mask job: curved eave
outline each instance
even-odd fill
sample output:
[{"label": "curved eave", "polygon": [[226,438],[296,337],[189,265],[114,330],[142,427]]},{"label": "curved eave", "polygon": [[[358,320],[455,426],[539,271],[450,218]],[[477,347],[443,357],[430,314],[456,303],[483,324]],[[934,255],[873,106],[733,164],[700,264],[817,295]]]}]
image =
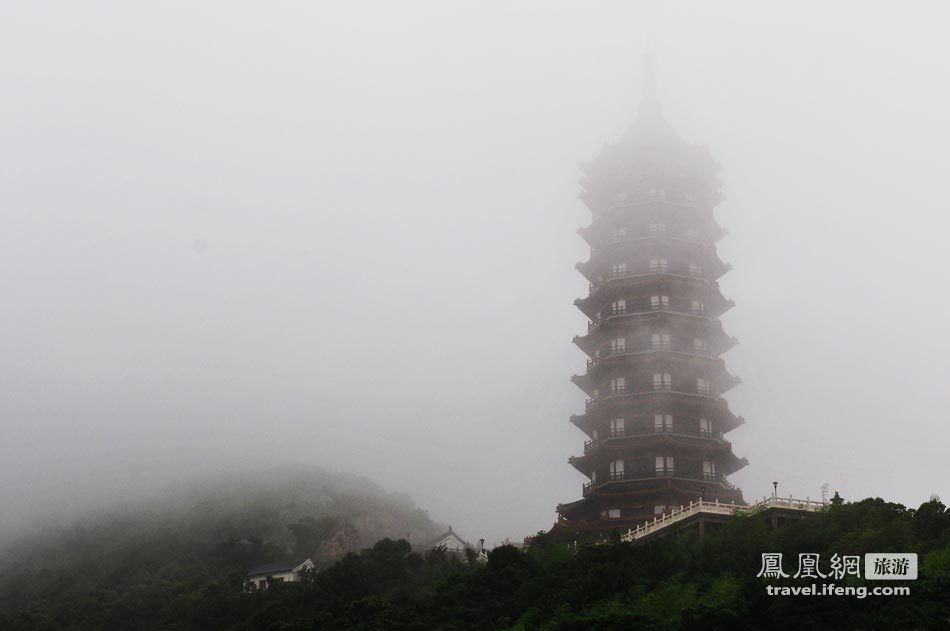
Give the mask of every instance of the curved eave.
[{"label": "curved eave", "polygon": [[698,242],[676,237],[656,236],[641,236],[611,242],[606,244],[602,250],[592,248],[591,256],[589,260],[576,263],[575,268],[592,284],[597,282],[599,277],[604,276],[610,265],[609,260],[603,260],[605,256],[604,251],[622,251],[629,248],[633,249],[646,243],[669,243],[684,244],[700,252],[702,256],[702,264],[707,273],[703,276],[711,281],[716,281],[732,269],[731,265],[722,261],[714,247]]},{"label": "curved eave", "polygon": [[584,493],[585,499],[596,501],[598,499],[617,500],[655,494],[659,490],[688,495],[698,492],[700,487],[706,487],[710,494],[719,496],[734,497],[738,499],[737,503],[743,503],[741,490],[733,486],[724,480],[711,480],[696,478],[674,476],[650,477],[609,481],[602,482]]},{"label": "curved eave", "polygon": [[655,320],[660,324],[681,320],[685,323],[710,323],[709,329],[700,332],[705,336],[710,349],[709,354],[716,358],[730,349],[738,343],[737,338],[726,335],[720,320],[709,317],[659,310],[610,316],[591,327],[586,335],[576,336],[572,340],[589,358],[593,358],[595,351],[599,344],[603,342],[605,333],[612,330],[640,320]]},{"label": "curved eave", "polygon": [[561,513],[570,512],[587,504],[587,500],[583,498],[576,501],[565,503],[559,503],[556,508],[557,513]]},{"label": "curved eave", "polygon": [[672,365],[690,364],[694,366],[698,365],[713,369],[712,373],[708,375],[715,382],[721,394],[740,384],[742,380],[728,372],[722,359],[706,354],[705,355],[692,352],[664,349],[647,349],[639,351],[631,351],[626,353],[609,355],[594,361],[586,373],[572,376],[571,381],[591,396],[593,388],[602,377],[601,374],[607,367],[628,365],[648,367],[653,364],[663,360],[672,360]]},{"label": "curved eave", "polygon": [[730,475],[748,464],[746,459],[736,457],[732,450],[731,442],[713,437],[704,437],[699,435],[670,432],[656,432],[603,439],[583,454],[569,457],[568,462],[584,475],[589,475],[590,470],[606,463],[617,455],[628,452],[632,449],[652,447],[661,445],[698,453],[714,455],[724,475]]},{"label": "curved eave", "polygon": [[736,456],[731,450],[731,442],[730,444],[730,450],[727,462],[723,464],[723,473],[726,475],[731,475],[749,465],[747,458]]},{"label": "curved eave", "polygon": [[704,277],[670,272],[650,272],[613,278],[592,286],[588,296],[575,299],[574,303],[589,319],[594,320],[599,306],[609,301],[617,290],[627,290],[658,283],[671,283],[673,288],[677,284],[688,290],[698,290],[702,292],[706,302],[707,314],[711,317],[718,317],[734,306],[734,301],[726,299],[722,294],[717,282]]},{"label": "curved eave", "polygon": [[596,245],[596,232],[592,225],[587,227],[582,227],[577,229],[577,234],[587,242],[592,247]]},{"label": "curved eave", "polygon": [[[648,401],[652,398],[657,399],[669,398],[692,402],[698,398],[709,406],[710,419],[714,421],[721,432],[725,434],[745,423],[744,417],[735,414],[729,409],[728,402],[722,398],[667,391],[655,391],[637,395],[619,395],[623,397],[636,397],[637,400]],[[609,397],[604,397],[583,413],[571,415],[568,420],[579,429],[589,436],[592,434],[593,424],[602,419],[603,405]]]},{"label": "curved eave", "polygon": [[719,396],[712,394],[706,394],[677,390],[647,390],[642,392],[609,394],[601,396],[587,403],[589,412],[600,407],[610,406],[616,403],[621,403],[632,400],[669,397],[689,401],[711,403],[725,406],[727,402]]}]

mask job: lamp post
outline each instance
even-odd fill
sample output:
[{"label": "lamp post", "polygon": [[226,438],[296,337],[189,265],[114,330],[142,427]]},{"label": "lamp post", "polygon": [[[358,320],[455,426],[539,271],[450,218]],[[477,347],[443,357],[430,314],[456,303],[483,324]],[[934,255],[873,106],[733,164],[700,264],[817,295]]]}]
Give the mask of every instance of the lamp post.
[{"label": "lamp post", "polygon": [[773,486],[773,498],[777,498],[777,488],[778,482],[776,481],[774,481],[772,482]]}]

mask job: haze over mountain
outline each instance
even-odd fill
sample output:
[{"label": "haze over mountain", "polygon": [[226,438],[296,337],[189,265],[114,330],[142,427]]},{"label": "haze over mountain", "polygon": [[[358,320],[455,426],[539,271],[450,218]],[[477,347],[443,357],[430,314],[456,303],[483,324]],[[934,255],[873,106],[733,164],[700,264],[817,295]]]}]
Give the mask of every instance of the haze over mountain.
[{"label": "haze over mountain", "polygon": [[[64,517],[15,536],[0,538],[0,573],[11,578],[16,576],[16,567],[52,570],[63,567],[81,568],[84,561],[100,555],[118,555],[115,563],[126,562],[129,555],[150,554],[146,549],[159,543],[180,555],[193,554],[200,558],[222,556],[222,546],[236,542],[256,544],[246,549],[245,559],[230,559],[236,569],[248,571],[255,562],[281,560],[293,554],[308,556],[323,565],[345,554],[371,545],[383,538],[404,539],[421,546],[445,528],[435,522],[406,495],[387,492],[363,477],[328,472],[315,467],[289,466],[268,469],[249,469],[172,486],[147,498],[122,500],[105,510],[87,511],[76,517]],[[323,522],[323,536],[302,546],[293,524]],[[319,547],[344,531],[351,540],[345,549]]]}]

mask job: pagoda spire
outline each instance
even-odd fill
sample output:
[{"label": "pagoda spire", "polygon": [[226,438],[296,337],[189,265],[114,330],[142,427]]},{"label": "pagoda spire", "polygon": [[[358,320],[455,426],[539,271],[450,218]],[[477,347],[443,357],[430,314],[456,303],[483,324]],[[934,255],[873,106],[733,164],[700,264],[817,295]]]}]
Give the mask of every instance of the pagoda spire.
[{"label": "pagoda spire", "polygon": [[653,56],[652,45],[648,44],[644,53],[641,101],[639,107],[639,112],[641,115],[659,113],[659,106],[656,95],[656,83],[654,69],[654,60]]}]

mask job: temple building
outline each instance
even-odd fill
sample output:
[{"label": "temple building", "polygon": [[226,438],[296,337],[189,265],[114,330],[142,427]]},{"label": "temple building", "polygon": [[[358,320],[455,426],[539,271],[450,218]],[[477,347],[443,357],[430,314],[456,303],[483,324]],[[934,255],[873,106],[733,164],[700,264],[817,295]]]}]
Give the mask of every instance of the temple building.
[{"label": "temple building", "polygon": [[588,356],[586,372],[571,379],[588,397],[584,411],[570,419],[587,437],[582,452],[568,461],[590,480],[582,486],[583,499],[558,506],[558,529],[588,531],[602,537],[614,530],[623,531],[697,499],[743,504],[741,491],[726,479],[748,462],[734,455],[726,434],[744,421],[731,412],[722,395],[740,381],[729,373],[720,356],[737,342],[725,332],[718,317],[735,304],[721,294],[717,280],[731,268],[718,257],[715,244],[726,234],[714,218],[713,209],[722,198],[717,168],[706,149],[683,141],[659,112],[652,75],[647,68],[644,95],[634,122],[618,143],[606,145],[595,159],[583,165],[581,198],[591,211],[592,224],[577,231],[590,247],[590,259],[576,266],[589,282],[589,293],[574,303],[589,319],[586,332],[573,341]]}]

